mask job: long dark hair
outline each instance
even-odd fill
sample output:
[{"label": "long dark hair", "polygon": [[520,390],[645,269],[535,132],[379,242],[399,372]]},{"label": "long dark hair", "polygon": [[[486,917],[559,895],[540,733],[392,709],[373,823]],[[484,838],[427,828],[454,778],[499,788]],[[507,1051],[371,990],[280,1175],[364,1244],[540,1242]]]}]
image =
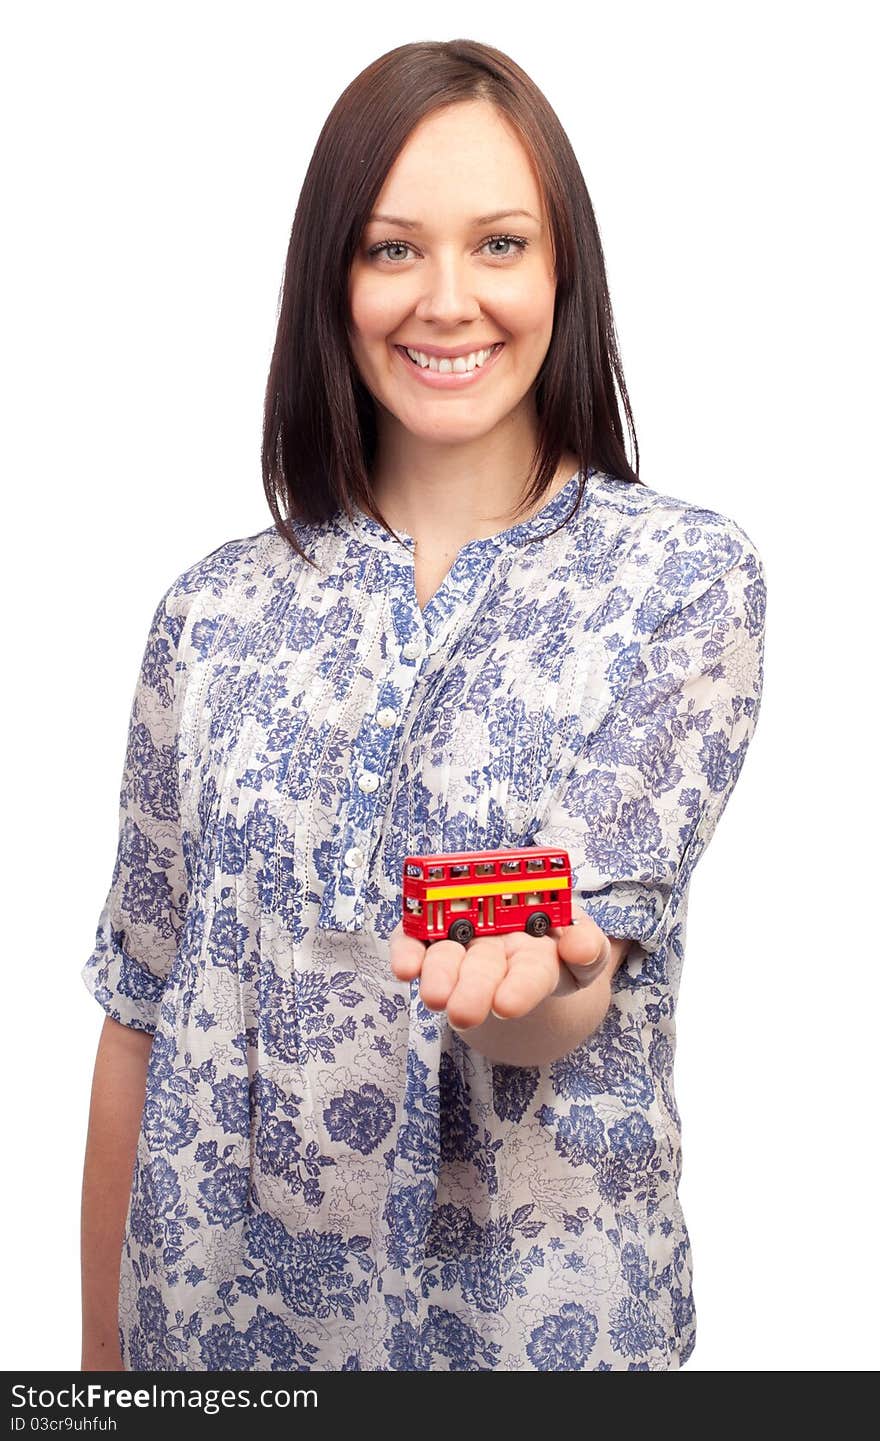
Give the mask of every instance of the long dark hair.
[{"label": "long dark hair", "polygon": [[[557,274],[552,342],[535,381],[538,439],[522,510],[537,502],[550,485],[566,449],[576,454],[582,475],[575,510],[590,467],[639,484],[637,439],[618,349],[599,232],[582,171],[559,119],[533,80],[503,52],[472,40],[407,43],[386,53],[363,70],[340,95],[320,133],[300,193],[289,242],[276,337],[265,397],[262,454],[263,484],[278,532],[303,556],[289,520],[320,523],[343,509],[350,518],[356,504],[394,534],[375,504],[370,477],[377,441],[373,398],[360,380],[347,340],[349,271],[362,233],[389,170],[416,125],[429,114],[456,102],[478,99],[490,102],[512,123],[535,164],[550,229]],[[627,459],[614,382],[620,391],[635,456],[634,468]]]}]

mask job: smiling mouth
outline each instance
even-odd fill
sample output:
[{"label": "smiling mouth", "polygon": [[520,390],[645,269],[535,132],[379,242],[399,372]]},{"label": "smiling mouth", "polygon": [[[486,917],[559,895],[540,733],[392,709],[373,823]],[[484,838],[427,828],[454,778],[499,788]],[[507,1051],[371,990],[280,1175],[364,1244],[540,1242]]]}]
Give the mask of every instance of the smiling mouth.
[{"label": "smiling mouth", "polygon": [[497,342],[489,346],[459,357],[444,357],[430,356],[423,352],[398,345],[394,348],[417,369],[424,373],[446,375],[462,375],[481,370],[503,346],[504,342]]}]

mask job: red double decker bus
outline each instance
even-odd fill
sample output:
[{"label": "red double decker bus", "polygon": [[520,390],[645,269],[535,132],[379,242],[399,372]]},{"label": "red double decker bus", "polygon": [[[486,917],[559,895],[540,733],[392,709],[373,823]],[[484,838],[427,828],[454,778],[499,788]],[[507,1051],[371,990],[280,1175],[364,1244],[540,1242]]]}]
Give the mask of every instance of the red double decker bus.
[{"label": "red double decker bus", "polygon": [[571,925],[571,870],[568,852],[554,848],[527,847],[518,849],[406,856],[403,866],[403,932],[425,942],[448,938],[466,945],[474,936],[493,935],[522,930],[533,936],[545,936],[551,927]]}]

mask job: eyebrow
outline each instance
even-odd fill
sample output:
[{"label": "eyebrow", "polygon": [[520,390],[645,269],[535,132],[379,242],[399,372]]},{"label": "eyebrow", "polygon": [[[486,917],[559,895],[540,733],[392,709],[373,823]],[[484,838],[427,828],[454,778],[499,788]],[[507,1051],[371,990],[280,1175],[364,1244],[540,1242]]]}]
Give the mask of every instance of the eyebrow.
[{"label": "eyebrow", "polygon": [[[508,209],[494,212],[490,214],[477,217],[472,221],[472,225],[484,225],[513,216],[525,216],[537,222],[537,218],[529,211],[522,209]],[[415,231],[423,229],[420,223],[397,216],[385,214],[372,214],[368,219],[367,223],[376,222],[384,222]]]}]

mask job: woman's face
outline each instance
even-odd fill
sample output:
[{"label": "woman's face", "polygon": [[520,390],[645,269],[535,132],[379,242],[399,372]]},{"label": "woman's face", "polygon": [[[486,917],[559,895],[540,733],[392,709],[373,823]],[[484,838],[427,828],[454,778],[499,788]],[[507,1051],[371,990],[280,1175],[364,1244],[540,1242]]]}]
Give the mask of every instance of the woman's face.
[{"label": "woman's face", "polygon": [[[460,102],[426,118],[413,131],[386,178],[372,214],[361,238],[349,277],[350,340],[359,375],[379,406],[380,424],[394,420],[412,434],[428,440],[454,443],[480,438],[523,406],[530,419],[534,415],[532,387],[551,340],[556,287],[550,238],[535,175],[527,151],[501,115],[486,102]],[[422,368],[425,357],[452,351],[439,370]],[[421,354],[419,363],[407,356],[405,346]],[[497,346],[488,359],[482,351]]]}]

